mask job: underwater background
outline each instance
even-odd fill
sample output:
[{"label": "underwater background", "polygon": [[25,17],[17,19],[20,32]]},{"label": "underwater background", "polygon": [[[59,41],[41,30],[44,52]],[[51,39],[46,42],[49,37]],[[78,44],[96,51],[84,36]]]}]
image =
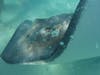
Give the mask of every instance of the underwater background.
[{"label": "underwater background", "polygon": [[[57,58],[52,62],[48,64],[38,65],[14,65],[6,64],[1,58],[0,61],[0,75],[7,75],[5,74],[12,75],[20,75],[18,74],[25,75],[95,75],[100,75],[100,46],[99,48],[100,40],[100,17],[100,9],[99,11],[100,4],[100,0],[87,0],[85,5],[85,9],[83,10],[81,15],[75,32],[67,47],[63,53]],[[74,13],[75,10],[80,0],[4,0],[4,4],[5,5],[1,4],[3,0],[0,0],[0,55],[2,52],[11,38],[16,29],[21,22],[27,19],[32,20],[33,20],[36,18],[43,18],[48,17],[59,14],[66,13]]]}]

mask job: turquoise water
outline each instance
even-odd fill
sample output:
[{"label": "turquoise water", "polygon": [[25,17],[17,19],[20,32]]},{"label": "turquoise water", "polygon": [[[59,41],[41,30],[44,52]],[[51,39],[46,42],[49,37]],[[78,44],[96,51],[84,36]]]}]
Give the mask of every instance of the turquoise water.
[{"label": "turquoise water", "polygon": [[[67,48],[59,58],[52,62],[52,64],[38,65],[10,65],[1,60],[0,63],[0,75],[7,75],[5,74],[12,75],[20,75],[18,74],[25,75],[95,75],[100,75],[100,63],[99,59],[100,53],[100,46],[99,48],[100,40],[100,25],[99,27],[100,23],[100,9],[99,11],[100,3],[99,5],[100,1],[98,0],[87,0],[84,11],[83,11],[76,30],[74,35],[71,37],[73,38],[70,42]],[[6,45],[8,41],[9,41],[15,30],[17,28],[21,21],[28,18],[29,19],[34,19],[37,17],[41,18],[46,17],[48,17],[56,14],[65,13],[65,12],[67,13],[74,12],[75,9],[77,4],[78,4],[79,0],[40,0],[34,1],[36,0],[30,0],[33,2],[29,2],[29,4],[29,6],[26,5],[28,2],[24,2],[23,6],[21,3],[22,1],[22,4],[24,0],[16,0],[16,2],[11,0],[5,0],[6,3],[12,3],[12,5],[10,6],[5,7],[5,10],[2,10],[2,14],[0,18],[1,22],[0,20],[0,53],[2,52]],[[14,3],[15,7],[13,7],[12,6],[13,4]],[[68,2],[68,7],[66,6]],[[11,9],[8,8],[11,7],[12,7]],[[15,9],[16,7],[16,11],[14,11]],[[69,6],[69,9],[65,9],[68,8]],[[92,58],[95,57],[97,58]],[[83,60],[86,59],[88,60]],[[26,6],[26,8],[24,7]],[[31,11],[33,12],[30,12]]]}]

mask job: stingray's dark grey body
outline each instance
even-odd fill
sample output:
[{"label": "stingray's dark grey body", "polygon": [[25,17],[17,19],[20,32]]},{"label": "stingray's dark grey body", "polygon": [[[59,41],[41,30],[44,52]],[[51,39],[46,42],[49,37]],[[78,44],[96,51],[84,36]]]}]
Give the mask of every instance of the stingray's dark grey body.
[{"label": "stingray's dark grey body", "polygon": [[61,46],[63,49],[65,46],[66,41],[62,41],[63,37],[65,37],[65,33],[67,30],[69,26],[70,20],[71,22],[72,15],[63,14],[61,15],[53,16],[53,17],[45,19],[37,19],[33,22],[28,20],[24,21],[18,28],[12,38],[3,52],[1,56],[7,63],[26,63],[35,61],[39,61],[43,60],[44,61],[48,61],[54,58],[58,55],[60,50],[61,50]]},{"label": "stingray's dark grey body", "polygon": [[76,26],[79,20],[81,12],[82,12],[84,4],[85,4],[86,0],[81,0],[78,5],[76,9],[75,13],[69,14],[63,14],[59,15],[44,19],[37,19],[34,21],[27,20],[22,23],[21,23],[11,39],[5,49],[1,55],[1,58],[6,62],[11,64],[24,63],[29,63],[37,61],[50,61],[54,59],[62,53],[67,46],[69,41],[70,41],[71,36],[74,32],[76,28]]},{"label": "stingray's dark grey body", "polygon": [[1,58],[8,63],[12,64],[17,63],[26,63],[38,61],[50,61],[54,59],[55,58],[60,55],[67,46],[68,43],[70,39],[71,34],[72,35],[76,28],[77,22],[78,24],[78,20],[80,17],[81,11],[84,9],[80,7],[85,5],[86,0],[81,0],[78,6],[77,5],[77,9],[74,14],[63,14],[55,16],[45,19],[37,19],[33,22],[28,20],[23,22],[18,28],[12,38],[9,42],[7,46],[1,55]]}]

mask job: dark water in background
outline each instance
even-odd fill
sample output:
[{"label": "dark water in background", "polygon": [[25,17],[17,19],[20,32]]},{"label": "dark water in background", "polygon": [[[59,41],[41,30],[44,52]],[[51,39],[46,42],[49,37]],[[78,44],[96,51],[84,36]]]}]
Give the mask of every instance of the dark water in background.
[{"label": "dark water in background", "polygon": [[[74,35],[72,37],[74,38],[70,41],[69,45],[62,55],[53,62],[51,63],[58,63],[56,64],[35,65],[11,65],[4,63],[1,59],[0,64],[0,75],[7,75],[5,74],[12,75],[20,75],[18,74],[25,75],[95,75],[100,75],[100,56],[100,45],[99,47],[100,41],[100,23],[100,9],[99,11],[100,4],[100,0],[88,0],[86,4],[85,9],[82,14],[76,30]],[[2,37],[3,38],[2,41],[0,38],[0,41],[2,44],[0,48],[1,48],[1,53],[4,45],[6,45],[8,39],[4,40],[3,39],[6,38],[8,37],[3,34],[4,33],[0,33],[0,35],[2,34],[1,38]],[[8,38],[11,37],[11,33],[15,31],[12,29],[9,33],[10,37],[9,35]],[[3,29],[1,28],[2,24],[0,27],[0,31],[5,29]],[[13,28],[17,28],[17,26],[12,26]],[[5,31],[5,34],[8,32],[8,31]],[[21,20],[17,21],[20,23]],[[43,17],[45,16],[41,16],[39,17]],[[9,26],[7,29],[9,30]],[[92,58],[93,57],[97,57],[96,58]],[[51,16],[50,14],[48,17]],[[4,28],[7,27],[6,25]],[[92,59],[89,59],[86,58],[90,58]],[[82,60],[85,59],[86,59],[88,60]],[[48,15],[47,13],[46,17]],[[60,1],[63,2],[62,0]],[[63,0],[65,1],[67,0]],[[42,0],[41,2],[43,2]],[[54,12],[53,14],[55,14]],[[23,18],[25,18],[24,16]],[[71,63],[68,63],[69,62]]]}]

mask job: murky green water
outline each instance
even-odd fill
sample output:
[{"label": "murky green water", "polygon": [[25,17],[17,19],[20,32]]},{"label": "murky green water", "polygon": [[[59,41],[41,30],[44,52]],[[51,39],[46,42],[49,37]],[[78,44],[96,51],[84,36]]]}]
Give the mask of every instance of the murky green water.
[{"label": "murky green water", "polygon": [[[100,3],[99,5],[100,1],[98,0],[87,0],[84,11],[83,11],[76,30],[74,35],[72,36],[73,38],[70,42],[67,48],[59,58],[58,58],[50,64],[40,65],[10,65],[5,63],[4,61],[0,60],[0,75],[7,75],[5,74],[12,75],[52,75],[95,75],[100,75],[100,63],[99,59],[100,53],[100,46],[99,48],[100,40],[100,18],[100,9],[99,11]],[[14,32],[18,26],[22,21],[27,19],[34,20],[36,17],[41,18],[47,17],[58,14],[63,13],[67,13],[74,12],[79,0],[15,0],[17,1],[11,0],[5,0],[5,3],[6,5],[2,11],[0,17],[0,53],[1,53],[7,44]],[[92,57],[96,57],[97,58],[93,58],[93,60]],[[86,58],[90,58],[92,59],[89,59]],[[85,59],[86,59],[88,60],[82,60]],[[78,61],[79,60],[81,61]]]}]

